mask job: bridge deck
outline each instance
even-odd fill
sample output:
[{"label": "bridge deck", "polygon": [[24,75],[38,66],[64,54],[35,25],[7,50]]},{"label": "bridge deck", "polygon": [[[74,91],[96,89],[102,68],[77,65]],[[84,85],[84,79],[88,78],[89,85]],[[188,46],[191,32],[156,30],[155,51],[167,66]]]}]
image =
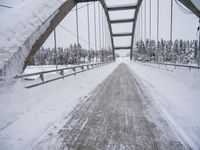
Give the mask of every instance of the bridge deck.
[{"label": "bridge deck", "polygon": [[148,100],[141,96],[139,88],[135,79],[128,67],[124,64],[120,64],[116,70],[95,90],[92,96],[75,108],[71,115],[71,118],[67,122],[63,129],[59,133],[62,140],[63,140],[60,149],[82,149],[86,150],[105,149],[150,149],[154,150],[159,149],[186,149],[185,145],[182,144],[164,119],[163,119],[159,113],[157,121],[153,121],[149,115],[148,107],[152,106]]}]

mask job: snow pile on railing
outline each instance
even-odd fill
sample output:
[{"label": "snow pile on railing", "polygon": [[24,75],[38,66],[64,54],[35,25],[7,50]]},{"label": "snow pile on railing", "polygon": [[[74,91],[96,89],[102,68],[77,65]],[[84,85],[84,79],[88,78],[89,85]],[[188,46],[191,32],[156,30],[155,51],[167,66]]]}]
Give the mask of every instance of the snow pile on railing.
[{"label": "snow pile on railing", "polygon": [[38,39],[40,34],[44,32],[47,28],[49,23],[52,18],[56,13],[58,9],[66,0],[41,0],[37,1],[33,0],[28,0],[30,1],[25,1],[19,5],[9,11],[0,14],[0,21],[1,19],[0,28],[0,72],[6,72],[6,76],[16,74],[21,72],[23,64],[34,42]]}]

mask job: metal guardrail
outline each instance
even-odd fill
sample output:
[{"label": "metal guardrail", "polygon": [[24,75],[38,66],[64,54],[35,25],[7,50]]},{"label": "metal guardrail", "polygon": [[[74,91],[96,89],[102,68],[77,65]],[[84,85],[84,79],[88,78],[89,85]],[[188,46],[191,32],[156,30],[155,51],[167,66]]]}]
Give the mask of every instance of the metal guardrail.
[{"label": "metal guardrail", "polygon": [[166,66],[173,66],[175,70],[176,68],[177,67],[188,68],[189,70],[194,69],[198,69],[199,71],[200,67],[196,66],[187,65],[175,64],[161,63],[155,63],[158,64]]},{"label": "metal guardrail", "polygon": [[166,66],[173,66],[175,70],[177,67],[188,68],[191,72],[191,69],[198,69],[199,72],[200,68],[200,67],[196,66],[186,65],[177,64],[169,63],[146,63],[149,64],[161,65]]},{"label": "metal guardrail", "polygon": [[[25,86],[25,88],[31,88],[41,85],[54,81],[61,79],[64,79],[66,77],[78,74],[79,73],[89,70],[102,66],[106,64],[110,63],[112,62],[102,62],[98,63],[94,63],[81,65],[70,67],[69,67],[58,69],[46,71],[42,71],[28,74],[17,75],[13,77],[16,79],[18,79],[28,77],[39,75],[39,77],[41,80],[41,82],[40,83],[32,84],[34,85]],[[44,76],[45,78],[44,74],[48,74],[53,72],[56,72],[60,74],[61,76],[51,79],[47,80],[45,80]],[[74,72],[66,74],[63,72],[66,70],[71,70]],[[82,69],[80,71],[76,71],[77,69],[78,68]],[[85,68],[86,66],[86,70]]]}]

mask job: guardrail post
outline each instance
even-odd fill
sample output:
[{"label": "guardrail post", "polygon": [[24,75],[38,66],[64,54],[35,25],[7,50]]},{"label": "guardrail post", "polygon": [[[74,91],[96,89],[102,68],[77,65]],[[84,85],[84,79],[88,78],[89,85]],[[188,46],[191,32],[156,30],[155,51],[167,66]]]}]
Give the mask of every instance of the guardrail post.
[{"label": "guardrail post", "polygon": [[42,73],[41,72],[39,76],[42,81],[43,83],[44,81],[44,74]]},{"label": "guardrail post", "polygon": [[89,65],[87,65],[87,69],[89,70]]},{"label": "guardrail post", "polygon": [[62,75],[64,79],[64,70],[61,70],[60,73],[60,75]]},{"label": "guardrail post", "polygon": [[81,69],[84,70],[84,66],[81,66]]},{"label": "guardrail post", "polygon": [[76,74],[76,68],[75,67],[73,68],[74,74],[75,76]]}]

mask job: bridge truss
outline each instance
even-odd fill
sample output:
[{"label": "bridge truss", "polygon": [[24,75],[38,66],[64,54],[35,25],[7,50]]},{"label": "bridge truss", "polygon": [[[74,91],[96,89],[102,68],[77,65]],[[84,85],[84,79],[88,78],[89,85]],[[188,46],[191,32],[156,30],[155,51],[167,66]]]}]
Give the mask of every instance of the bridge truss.
[{"label": "bridge truss", "polygon": [[[77,3],[90,2],[92,2],[99,1],[104,9],[107,20],[110,33],[111,41],[113,56],[113,60],[115,60],[115,51],[118,50],[130,50],[130,59],[132,59],[133,54],[134,38],[136,25],[138,13],[143,0],[137,0],[137,4],[133,5],[121,6],[116,6],[108,7],[106,4],[105,0],[67,0],[59,9],[56,14],[52,18],[49,25],[47,29],[44,33],[42,33],[38,40],[32,45],[32,49],[28,55],[28,56],[25,61],[24,66],[24,70],[25,68],[30,62],[32,58],[36,53],[38,50],[46,40],[56,27],[63,19],[72,9]],[[132,18],[127,19],[111,20],[109,13],[109,12],[114,11],[120,11],[122,10],[135,10],[134,17]],[[133,23],[132,27],[132,31],[127,33],[113,33],[112,25],[115,24],[122,24],[125,23]],[[131,36],[131,41],[130,45],[126,46],[121,46],[119,47],[114,45],[114,37],[128,37],[126,36]],[[200,18],[200,12],[193,4],[190,0],[179,0],[179,1],[192,11],[194,14]]]}]

